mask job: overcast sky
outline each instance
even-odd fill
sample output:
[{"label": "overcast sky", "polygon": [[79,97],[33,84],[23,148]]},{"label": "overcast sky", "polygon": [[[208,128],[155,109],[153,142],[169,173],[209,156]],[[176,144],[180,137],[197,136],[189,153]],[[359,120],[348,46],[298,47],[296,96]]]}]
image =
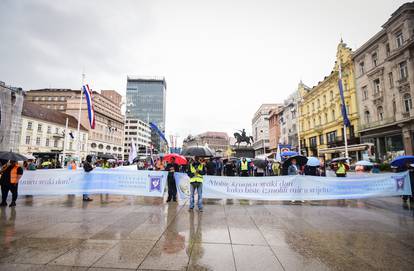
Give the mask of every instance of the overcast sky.
[{"label": "overcast sky", "polygon": [[26,90],[40,88],[81,88],[81,71],[85,71],[87,81],[93,89],[114,89],[125,95],[127,75],[165,76],[167,83],[167,134],[178,134],[183,137],[190,133],[195,134],[206,131],[224,131],[231,134],[237,129],[245,128],[250,130],[253,114],[261,104],[282,102],[297,86],[299,79],[311,87],[330,73],[334,63],[337,45],[341,37],[353,50],[361,45],[377,32],[389,17],[404,1],[395,0],[301,1],[256,0],[160,1],[118,1],[56,0],[42,1],[0,0],[0,80],[10,85],[22,87]]}]

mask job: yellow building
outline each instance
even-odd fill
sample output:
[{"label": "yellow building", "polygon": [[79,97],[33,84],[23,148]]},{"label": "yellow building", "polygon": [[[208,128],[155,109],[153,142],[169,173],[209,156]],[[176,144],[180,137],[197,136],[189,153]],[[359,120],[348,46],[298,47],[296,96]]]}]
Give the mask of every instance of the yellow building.
[{"label": "yellow building", "polygon": [[359,118],[354,76],[354,66],[352,60],[352,50],[341,41],[338,46],[335,65],[331,73],[315,86],[310,88],[300,82],[298,89],[301,97],[299,105],[300,109],[300,117],[299,115],[301,150],[306,156],[315,156],[324,157],[328,159],[345,155],[343,135],[343,119],[341,111],[341,102],[338,84],[339,74],[339,62],[341,63],[342,73],[342,78],[345,102],[351,126],[347,128],[347,137],[349,156],[359,159],[360,151],[367,150],[367,144],[359,144],[358,118]]}]

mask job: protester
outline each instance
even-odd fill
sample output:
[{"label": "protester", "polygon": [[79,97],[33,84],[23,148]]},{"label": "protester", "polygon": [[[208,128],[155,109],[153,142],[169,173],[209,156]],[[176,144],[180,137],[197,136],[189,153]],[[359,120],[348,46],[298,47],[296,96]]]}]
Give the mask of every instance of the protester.
[{"label": "protester", "polygon": [[[86,160],[84,162],[83,167],[84,171],[88,174],[90,172],[94,169],[92,160],[92,156],[91,155],[87,155]],[[83,201],[91,201],[94,199],[89,198],[89,195],[87,194],[83,194]],[[86,177],[84,181],[85,181],[85,186],[86,188],[88,184],[86,183],[89,181],[87,177]]]},{"label": "protester", "polygon": [[8,166],[2,168],[0,181],[2,194],[2,201],[0,204],[0,206],[7,206],[7,199],[9,191],[11,192],[12,196],[12,201],[9,207],[13,207],[16,206],[16,202],[18,195],[18,183],[23,174],[23,168],[18,165],[17,161],[10,161]]},{"label": "protester", "polygon": [[207,162],[206,165],[206,174],[209,175],[215,175],[216,170],[216,166],[211,157]]},{"label": "protester", "polygon": [[177,172],[179,172],[179,167],[177,163],[175,161],[175,157],[172,157],[171,159],[171,163],[167,164],[166,169],[167,172],[168,170],[168,176],[167,180],[168,186],[168,195],[167,202],[170,202],[172,199],[175,203],[177,200],[177,189],[175,181],[174,173]]},{"label": "protester", "polygon": [[292,159],[291,162],[290,166],[288,168],[288,175],[297,175],[299,174],[299,170],[297,164],[296,159]]},{"label": "protester", "polygon": [[162,159],[162,157],[156,159],[155,170],[159,171],[163,171],[165,169]]},{"label": "protester", "polygon": [[274,162],[272,165],[272,171],[274,176],[280,176],[280,172],[281,174],[280,170],[281,166],[280,162]]},{"label": "protester", "polygon": [[310,166],[306,165],[304,170],[304,174],[306,175],[313,176],[320,176],[320,173],[318,167],[314,166]]},{"label": "protester", "polygon": [[338,161],[336,172],[335,172],[337,177],[346,177],[346,167],[344,163],[342,162],[344,161]]},{"label": "protester", "polygon": [[242,158],[242,160],[240,164],[240,170],[241,174],[239,174],[243,177],[248,177],[249,175],[249,165],[246,159],[247,158]]},{"label": "protester", "polygon": [[260,167],[256,167],[256,176],[264,176],[265,174],[265,168]]},{"label": "protester", "polygon": [[229,160],[225,163],[224,170],[224,175],[226,176],[230,176],[234,177],[236,172],[236,166],[234,162],[235,161],[231,161]]},{"label": "protester", "polygon": [[379,174],[380,173],[380,169],[378,164],[376,162],[373,166],[373,169],[372,167],[371,173],[375,174]]},{"label": "protester", "polygon": [[221,159],[220,158],[216,158],[216,174],[214,175],[220,176],[222,175],[223,169],[223,163]]},{"label": "protester", "polygon": [[194,198],[195,190],[197,190],[198,198],[198,210],[203,213],[202,196],[203,175],[205,175],[205,167],[202,162],[201,158],[196,157],[195,161],[194,162],[190,164],[189,168],[188,175],[190,178],[190,204],[189,211],[192,211],[194,208]]},{"label": "protester", "polygon": [[108,160],[104,159],[102,162],[101,168],[104,169],[109,169],[110,168],[110,164],[109,164]]},{"label": "protester", "polygon": [[68,169],[71,170],[76,170],[77,168],[76,164],[74,160],[71,160],[68,164]]},{"label": "protester", "polygon": [[402,172],[408,170],[409,172],[409,176],[411,188],[412,188],[411,191],[412,192],[411,195],[403,195],[402,198],[405,203],[409,198],[411,203],[412,202],[414,201],[414,188],[413,190],[414,184],[414,164],[410,164],[408,161],[403,168]]}]

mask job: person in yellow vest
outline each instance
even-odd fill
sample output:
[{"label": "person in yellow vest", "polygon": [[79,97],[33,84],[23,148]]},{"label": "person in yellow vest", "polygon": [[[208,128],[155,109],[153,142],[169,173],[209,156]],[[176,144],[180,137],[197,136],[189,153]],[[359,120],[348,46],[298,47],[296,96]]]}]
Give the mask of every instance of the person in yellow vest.
[{"label": "person in yellow vest", "polygon": [[248,177],[249,175],[249,164],[246,159],[247,158],[243,158],[240,164],[240,168],[241,176],[244,177]]},{"label": "person in yellow vest", "polygon": [[205,167],[203,163],[202,164],[202,159],[198,157],[196,157],[194,162],[190,164],[188,171],[188,175],[190,178],[190,204],[189,211],[192,211],[194,208],[194,200],[195,190],[197,190],[198,198],[197,204],[198,206],[198,210],[203,213],[202,197],[203,175],[205,175]]},{"label": "person in yellow vest", "polygon": [[337,167],[336,172],[336,176],[339,177],[346,177],[346,167],[344,163],[342,162],[344,161],[339,161]]},{"label": "person in yellow vest", "polygon": [[18,183],[23,174],[23,168],[18,165],[17,161],[10,161],[9,166],[7,166],[4,170],[2,174],[1,181],[2,201],[0,204],[0,206],[7,206],[7,199],[9,191],[11,191],[12,195],[12,201],[10,205],[8,206],[12,207],[16,206],[16,202],[18,195]]}]

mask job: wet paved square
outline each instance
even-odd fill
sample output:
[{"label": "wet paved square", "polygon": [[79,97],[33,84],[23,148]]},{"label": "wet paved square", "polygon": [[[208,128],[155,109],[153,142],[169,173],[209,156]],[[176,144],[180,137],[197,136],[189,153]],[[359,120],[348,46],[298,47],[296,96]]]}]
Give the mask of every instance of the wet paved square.
[{"label": "wet paved square", "polygon": [[399,198],[390,198],[363,200],[318,201],[293,204],[289,202],[261,202],[238,200],[207,200],[204,213],[188,212],[188,204],[163,203],[162,199],[108,195],[96,195],[93,202],[83,203],[80,197],[69,196],[53,197],[23,197],[19,199],[17,208],[0,208],[0,270],[205,270],[404,270],[414,270],[414,206],[403,205]]}]

